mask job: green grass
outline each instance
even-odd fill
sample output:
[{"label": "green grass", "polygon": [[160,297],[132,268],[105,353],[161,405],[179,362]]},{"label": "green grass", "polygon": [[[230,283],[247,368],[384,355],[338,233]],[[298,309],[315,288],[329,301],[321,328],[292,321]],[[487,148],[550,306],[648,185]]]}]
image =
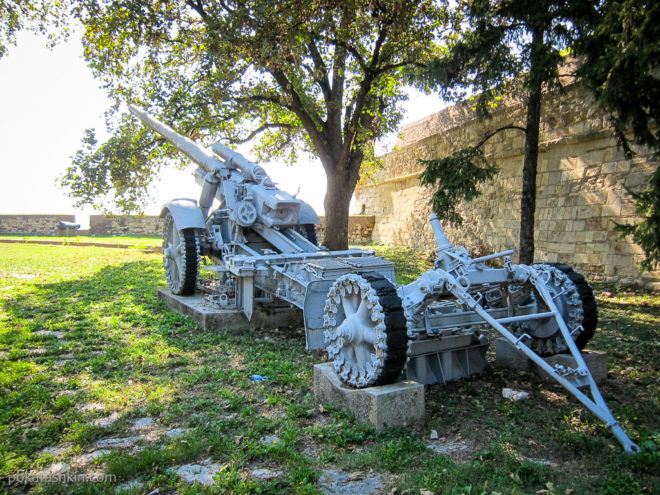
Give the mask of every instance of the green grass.
[{"label": "green grass", "polygon": [[[326,468],[375,473],[382,477],[386,493],[418,493],[423,489],[445,494],[542,493],[660,493],[657,448],[659,444],[660,295],[651,293],[616,291],[611,295],[597,286],[602,324],[589,347],[609,353],[610,378],[601,389],[613,412],[645,451],[636,458],[626,455],[606,429],[560,386],[543,384],[535,375],[494,367],[479,376],[445,386],[426,387],[426,422],[415,427],[381,432],[358,423],[351,415],[331,405],[318,406],[312,392],[312,367],[320,358],[304,350],[304,332],[263,329],[251,332],[226,331],[204,332],[189,320],[167,310],[156,298],[156,289],[164,285],[160,256],[131,250],[7,244],[0,244],[0,492],[69,493],[115,493],[113,483],[8,485],[7,476],[23,471],[43,469],[56,459],[39,451],[47,446],[62,446],[68,449],[60,460],[68,463],[91,449],[97,439],[133,435],[129,428],[135,418],[150,416],[163,428],[186,427],[190,432],[176,439],[159,438],[138,452],[116,449],[96,462],[95,470],[117,476],[117,482],[140,480],[136,493],[261,493],[318,493],[318,479]],[[206,459],[224,467],[213,487],[191,487],[167,470],[171,467]],[[425,257],[399,248],[369,246],[396,263],[399,283],[409,282],[431,265]],[[442,441],[467,447],[446,456],[434,454],[425,447],[431,430],[437,430]],[[500,395],[503,386],[529,391],[532,399],[517,403],[505,402]],[[256,466],[282,471],[282,476],[267,482],[250,478],[249,469]],[[107,429],[89,424],[115,411],[121,418]],[[280,437],[279,444],[266,445],[259,440],[268,434]],[[253,374],[269,375],[271,381],[253,382],[247,378]],[[104,410],[84,410],[81,405],[96,403]],[[63,332],[63,338],[38,332]]]},{"label": "green grass", "polygon": [[162,237],[158,236],[128,236],[106,235],[82,236],[75,235],[67,236],[40,236],[24,235],[2,234],[0,239],[7,239],[14,240],[19,239],[28,241],[32,240],[47,241],[59,241],[68,243],[89,242],[116,244],[125,244],[139,246],[158,246],[162,245]]}]

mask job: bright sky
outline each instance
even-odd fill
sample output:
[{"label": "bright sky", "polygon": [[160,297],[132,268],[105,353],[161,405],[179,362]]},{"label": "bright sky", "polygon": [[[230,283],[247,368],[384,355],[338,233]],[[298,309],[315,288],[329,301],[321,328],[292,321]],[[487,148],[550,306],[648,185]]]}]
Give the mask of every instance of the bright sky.
[{"label": "bright sky", "polygon": [[[56,182],[70,164],[70,158],[78,149],[85,128],[97,128],[97,138],[102,139],[104,129],[103,112],[110,106],[105,94],[81,58],[82,50],[79,39],[75,37],[51,51],[45,47],[45,39],[29,33],[19,33],[16,46],[10,47],[9,54],[0,60],[0,214],[17,213],[33,213],[76,214],[78,223],[87,224],[89,214],[98,213],[91,209],[77,210],[72,207],[74,202]],[[294,194],[300,186],[299,197],[312,205],[319,214],[323,214],[323,201],[326,185],[325,175],[319,160],[301,162],[292,167],[274,163],[262,163],[264,167],[280,188]],[[158,214],[162,204],[174,197],[187,197],[198,198],[200,192],[191,175],[192,168],[187,172],[169,170],[163,174],[152,192],[153,200],[146,210],[145,214]],[[434,95],[428,96],[414,91],[408,104],[404,124],[417,120],[440,110],[443,106],[441,99]]]}]

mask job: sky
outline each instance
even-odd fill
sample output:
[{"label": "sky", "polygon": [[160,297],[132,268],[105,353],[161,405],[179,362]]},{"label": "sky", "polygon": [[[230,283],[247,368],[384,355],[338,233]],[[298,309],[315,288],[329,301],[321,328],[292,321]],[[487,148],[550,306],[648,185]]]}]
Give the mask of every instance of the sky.
[{"label": "sky", "polygon": [[[63,175],[79,145],[85,128],[97,128],[97,138],[102,139],[104,126],[103,113],[110,105],[100,85],[82,59],[82,49],[79,37],[73,35],[69,41],[58,45],[53,50],[47,49],[45,38],[23,31],[17,37],[17,45],[9,48],[9,54],[0,60],[0,214],[36,213],[61,214],[76,214],[76,220],[84,226],[88,224],[88,215],[99,213],[90,208],[74,209],[74,202],[57,183],[57,178]],[[320,215],[324,214],[323,199],[327,182],[319,160],[304,158],[298,164],[291,166],[273,162],[261,164],[281,189],[294,194],[300,189],[298,197],[311,204]],[[198,198],[200,189],[192,179],[193,165],[187,172],[170,169],[161,174],[150,192],[153,199],[143,213],[152,215],[159,214],[163,204],[174,197],[187,197]],[[402,126],[441,110],[444,105],[437,95],[424,95],[412,89]]]}]

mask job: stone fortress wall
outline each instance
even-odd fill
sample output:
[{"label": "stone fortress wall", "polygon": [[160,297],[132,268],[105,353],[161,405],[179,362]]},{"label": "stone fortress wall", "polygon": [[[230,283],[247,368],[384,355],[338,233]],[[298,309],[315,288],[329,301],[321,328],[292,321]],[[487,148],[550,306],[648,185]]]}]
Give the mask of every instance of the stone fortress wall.
[{"label": "stone fortress wall", "polygon": [[[157,216],[137,215],[90,215],[90,230],[74,231],[70,235],[119,235],[142,236],[162,236],[163,220]],[[75,222],[75,215],[0,215],[0,234],[53,235],[65,235],[62,231],[58,230],[57,225],[58,221]],[[368,244],[371,240],[371,236],[374,226],[374,216],[357,215],[349,217],[349,243],[354,244]],[[323,237],[325,221],[324,217],[320,217],[321,224],[317,229],[318,240],[322,241]]]},{"label": "stone fortress wall", "polygon": [[75,223],[75,215],[39,214],[34,215],[12,214],[0,215],[0,233],[38,235],[57,235],[61,232],[57,228],[58,222],[62,221]]},{"label": "stone fortress wall", "polygon": [[163,220],[158,216],[136,215],[90,215],[90,235],[122,235],[145,236],[162,236],[163,232]]},{"label": "stone fortress wall", "polygon": [[[70,233],[74,235],[120,235],[143,236],[162,236],[162,220],[157,216],[135,215],[90,215],[90,228],[85,230],[75,230]],[[58,221],[76,223],[75,215],[24,214],[14,215],[0,215],[0,234],[53,236],[64,235],[63,231],[58,229]]]},{"label": "stone fortress wall", "polygon": [[[611,282],[632,283],[660,288],[660,272],[641,273],[637,267],[644,254],[640,248],[614,230],[615,223],[636,222],[634,205],[624,188],[643,189],[658,163],[652,162],[648,150],[642,149],[632,161],[626,160],[612,135],[605,114],[598,109],[590,95],[576,83],[561,90],[554,90],[544,95],[538,168],[535,243],[535,260],[567,263],[588,274]],[[455,150],[478,142],[488,132],[505,125],[525,125],[525,109],[522,100],[508,99],[501,104],[490,121],[477,122],[469,103],[453,106],[403,128],[401,141],[394,150],[383,157],[383,168],[372,182],[358,186],[356,193],[358,205],[364,214],[376,216],[372,240],[378,243],[406,246],[423,251],[435,250],[435,243],[429,223],[431,190],[419,184],[418,176],[423,167],[418,160],[446,156]],[[483,148],[487,159],[501,168],[496,178],[482,186],[483,195],[472,202],[460,204],[460,211],[465,220],[460,228],[444,225],[448,238],[457,245],[465,245],[473,256],[518,247],[524,146],[524,134],[517,130],[507,130],[493,137]]]}]

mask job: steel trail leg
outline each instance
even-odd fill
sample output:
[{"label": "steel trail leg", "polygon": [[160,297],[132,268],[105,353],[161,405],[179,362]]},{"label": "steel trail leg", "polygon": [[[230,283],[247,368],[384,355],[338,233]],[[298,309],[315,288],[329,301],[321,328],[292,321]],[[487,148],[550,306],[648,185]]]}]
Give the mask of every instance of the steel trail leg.
[{"label": "steel trail leg", "polygon": [[564,321],[547,288],[545,282],[536,270],[531,269],[530,281],[537,289],[555,318],[572,355],[578,364],[578,373],[586,377],[593,399],[589,397],[552,367],[536,353],[523,344],[524,335],[518,338],[488,313],[453,277],[449,276],[447,282],[447,288],[462,302],[479,315],[505,338],[570,392],[588,409],[609,427],[613,434],[628,453],[637,453],[641,450],[626,434],[613,416],[602,396]]},{"label": "steel trail leg", "polygon": [[245,315],[249,322],[252,318],[254,307],[254,276],[242,276],[237,278],[237,306]]}]

